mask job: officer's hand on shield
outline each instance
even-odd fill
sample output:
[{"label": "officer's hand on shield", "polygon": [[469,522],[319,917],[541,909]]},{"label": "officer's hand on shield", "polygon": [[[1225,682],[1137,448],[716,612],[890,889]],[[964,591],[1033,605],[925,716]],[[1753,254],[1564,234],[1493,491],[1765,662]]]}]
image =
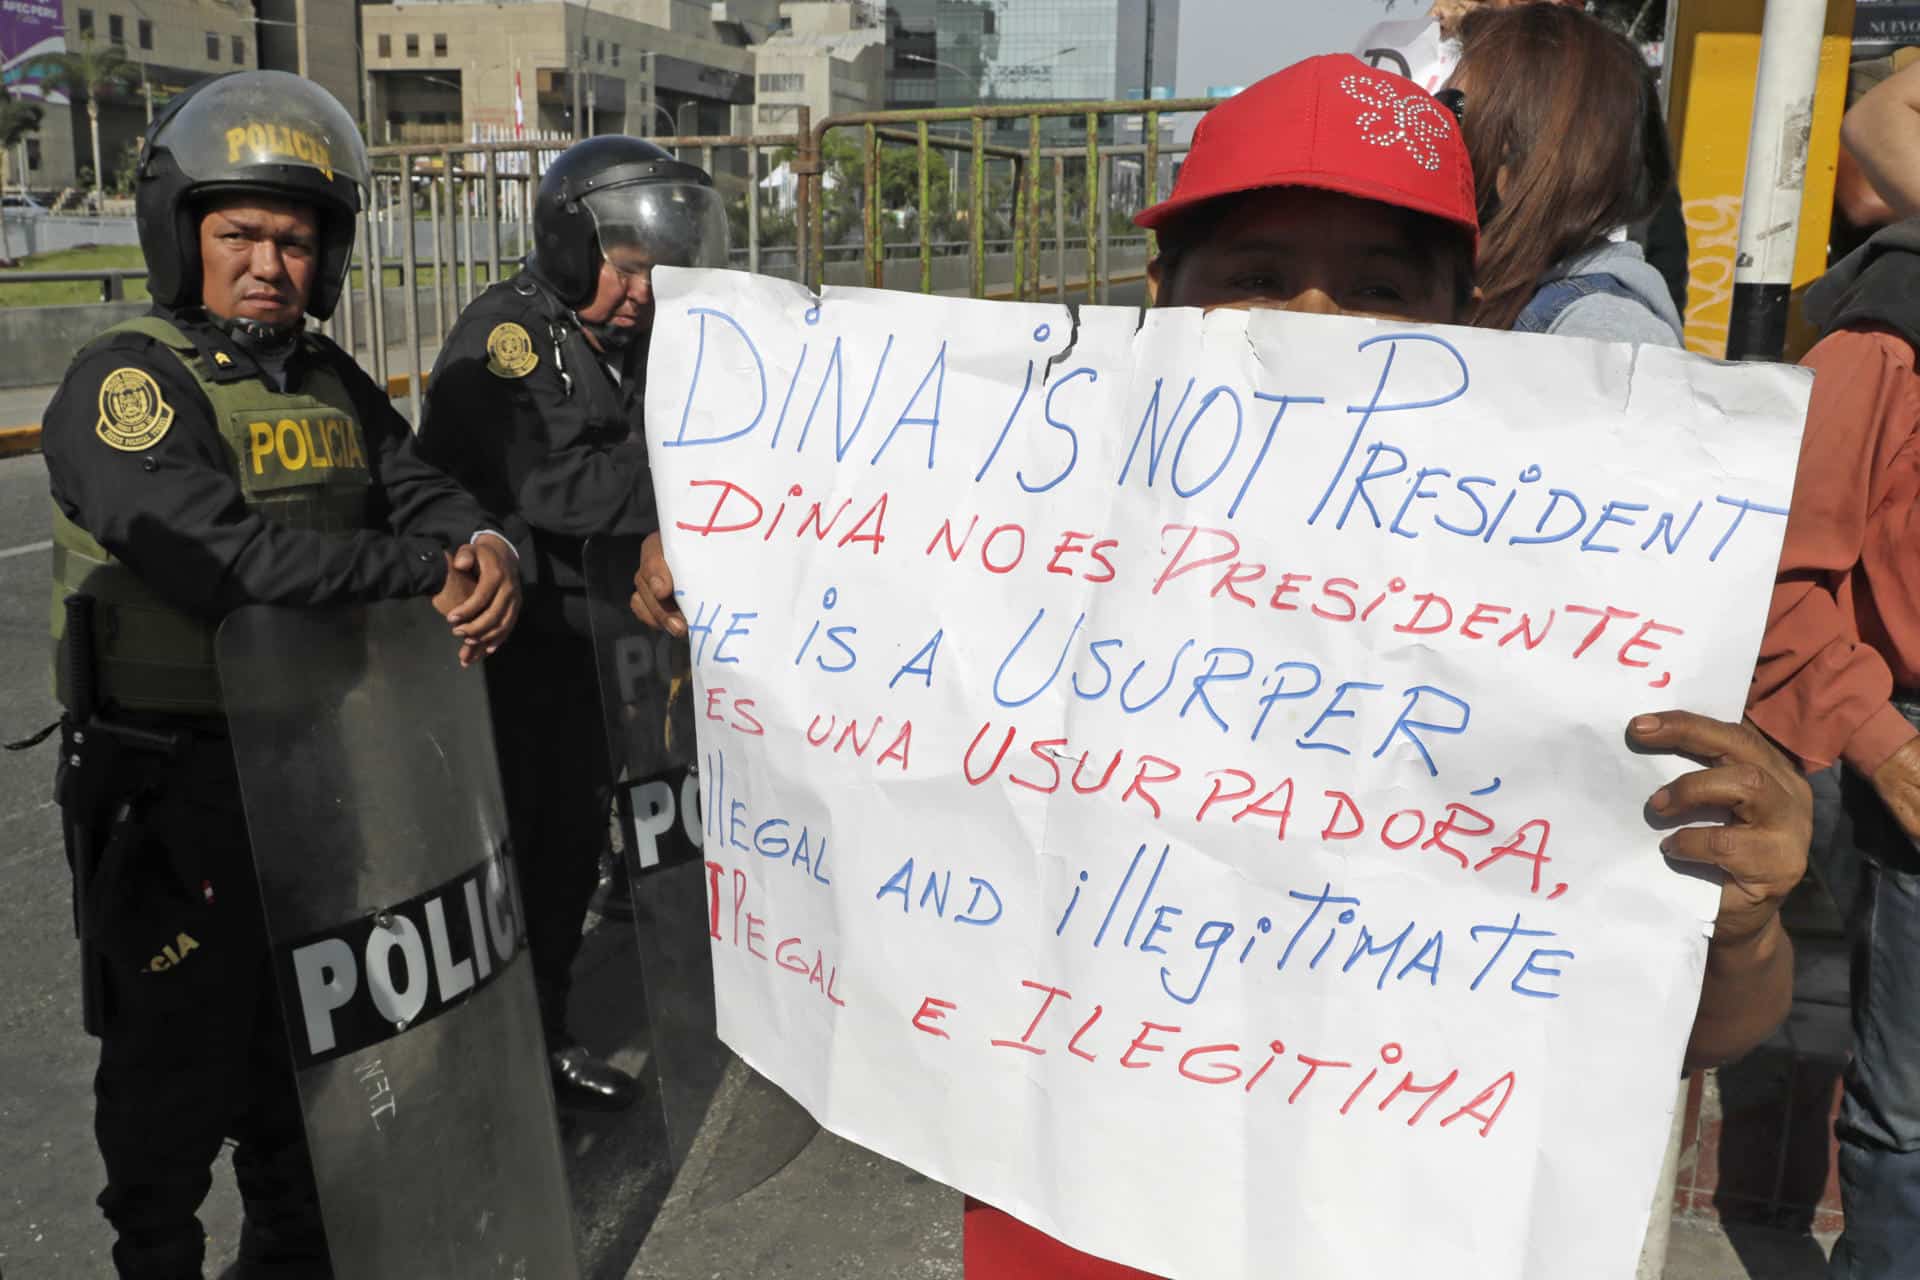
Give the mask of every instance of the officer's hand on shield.
[{"label": "officer's hand on shield", "polygon": [[511,632],[519,614],[520,592],[517,556],[500,536],[487,531],[454,553],[450,562],[455,569],[476,576],[473,591],[446,615],[456,634],[464,640],[463,660],[468,646],[483,656],[495,652]]},{"label": "officer's hand on shield", "polygon": [[660,536],[657,532],[647,536],[643,541],[639,565],[634,576],[634,591],[629,603],[632,613],[643,625],[677,636],[687,635],[686,624],[675,597],[673,576],[666,562]]}]

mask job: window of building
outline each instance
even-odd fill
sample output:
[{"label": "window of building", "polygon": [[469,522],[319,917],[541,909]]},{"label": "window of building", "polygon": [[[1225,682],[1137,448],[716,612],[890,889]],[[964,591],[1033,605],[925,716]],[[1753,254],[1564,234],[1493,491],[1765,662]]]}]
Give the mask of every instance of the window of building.
[{"label": "window of building", "polygon": [[125,44],[124,31],[124,18],[120,15],[110,14],[108,18],[108,38],[111,45],[120,46]]},{"label": "window of building", "polygon": [[580,61],[585,62],[589,60],[591,55],[590,39],[584,34],[581,39],[580,54]]},{"label": "window of building", "polygon": [[616,67],[620,66],[620,45],[614,42],[611,46],[611,51],[610,62],[611,66]]},{"label": "window of building", "polygon": [[420,52],[420,41],[418,33],[407,33],[405,37],[405,54],[409,57],[417,57]]},{"label": "window of building", "polygon": [[140,49],[149,51],[153,49],[153,22],[148,19],[140,19],[137,24],[138,43]]},{"label": "window of building", "polygon": [[446,57],[448,53],[448,36],[444,33],[436,33],[433,38],[433,52],[436,57]]},{"label": "window of building", "polygon": [[758,78],[760,92],[790,93],[804,91],[805,77],[803,73],[763,73]]},{"label": "window of building", "polygon": [[39,138],[30,136],[25,141],[27,166],[30,172],[40,170],[42,162],[41,143]]},{"label": "window of building", "polygon": [[218,62],[220,57],[219,36],[214,32],[206,32],[206,50],[207,56],[210,61]]},{"label": "window of building", "polygon": [[599,63],[604,63],[606,59],[605,45],[605,41],[597,41],[594,60]]},{"label": "window of building", "polygon": [[238,35],[230,36],[231,61],[237,66],[245,64],[245,46],[243,38]]},{"label": "window of building", "polygon": [[377,36],[377,55],[382,58],[391,58],[391,34],[382,33]]},{"label": "window of building", "polygon": [[76,27],[79,34],[84,37],[94,35],[94,15],[91,9],[78,9],[76,17]]}]

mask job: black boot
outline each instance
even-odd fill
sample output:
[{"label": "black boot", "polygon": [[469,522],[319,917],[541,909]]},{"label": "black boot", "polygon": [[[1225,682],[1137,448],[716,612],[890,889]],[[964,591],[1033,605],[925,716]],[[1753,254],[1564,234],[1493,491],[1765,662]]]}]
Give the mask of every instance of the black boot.
[{"label": "black boot", "polygon": [[591,908],[604,919],[630,923],[635,919],[626,859],[622,852],[614,851],[602,859],[600,876]]},{"label": "black boot", "polygon": [[563,1108],[604,1112],[622,1111],[632,1106],[639,1094],[639,1085],[635,1079],[576,1044],[550,1053],[549,1059],[556,1103]]}]

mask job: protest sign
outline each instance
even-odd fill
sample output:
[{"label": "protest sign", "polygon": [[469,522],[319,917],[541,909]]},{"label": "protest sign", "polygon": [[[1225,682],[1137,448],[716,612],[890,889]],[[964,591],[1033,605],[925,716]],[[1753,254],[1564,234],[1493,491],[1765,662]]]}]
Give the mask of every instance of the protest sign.
[{"label": "protest sign", "polygon": [[1623,732],[1632,713],[1677,706],[1737,719],[1764,618],[1810,381],[1802,371],[1543,337],[1288,314],[1064,308],[798,286],[742,274],[660,271],[646,410],[654,478],[694,655],[712,946],[723,1038],[836,1131],[992,1203],[1080,1248],[1169,1276],[1617,1277],[1632,1271],[1667,1130],[1718,889],[1665,863],[1641,806],[1685,762],[1631,753]]}]

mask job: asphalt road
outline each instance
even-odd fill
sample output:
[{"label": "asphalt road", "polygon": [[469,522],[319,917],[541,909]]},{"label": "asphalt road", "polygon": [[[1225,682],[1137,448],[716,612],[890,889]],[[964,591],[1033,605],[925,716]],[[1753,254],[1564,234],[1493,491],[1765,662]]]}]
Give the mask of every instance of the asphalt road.
[{"label": "asphalt road", "polygon": [[[107,1274],[110,1237],[92,1202],[103,1177],[91,1136],[91,1077],[97,1049],[79,1026],[77,957],[57,811],[50,800],[55,743],[0,756],[0,974],[0,1166],[12,1171],[0,1184],[0,1270],[26,1277]],[[56,713],[48,682],[49,553],[45,468],[39,456],[0,461],[0,738],[15,740],[53,721]],[[218,1235],[230,1235],[239,1220],[231,1190],[221,1187],[209,1208],[208,1222]]]}]

